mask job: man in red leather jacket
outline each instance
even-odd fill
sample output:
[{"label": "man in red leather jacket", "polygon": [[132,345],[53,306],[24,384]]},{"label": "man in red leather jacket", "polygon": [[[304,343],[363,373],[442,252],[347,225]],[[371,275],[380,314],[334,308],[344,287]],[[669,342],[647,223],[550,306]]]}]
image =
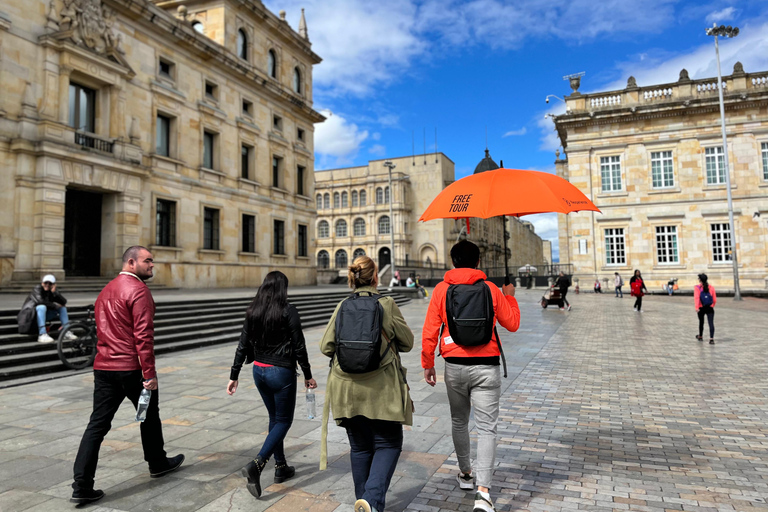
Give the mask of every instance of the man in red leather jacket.
[{"label": "man in red leather jacket", "polygon": [[163,476],[177,469],[184,462],[184,456],[166,457],[159,413],[154,351],[154,322],[155,304],[145,281],[153,276],[153,256],[144,246],[133,246],[124,251],[122,272],[100,292],[95,305],[95,317],[97,325],[97,354],[94,364],[94,404],[89,423],[83,435],[74,466],[73,496],[69,501],[79,504],[91,503],[104,497],[103,490],[94,490],[94,479],[101,443],[110,429],[112,419],[126,397],[137,407],[142,388],[152,392],[145,420],[140,427],[144,458],[149,465],[150,476],[154,478]]}]

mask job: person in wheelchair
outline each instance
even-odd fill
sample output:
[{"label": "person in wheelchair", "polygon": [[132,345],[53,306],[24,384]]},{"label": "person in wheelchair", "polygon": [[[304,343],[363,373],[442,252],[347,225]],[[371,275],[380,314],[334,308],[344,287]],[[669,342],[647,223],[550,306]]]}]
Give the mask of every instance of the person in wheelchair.
[{"label": "person in wheelchair", "polygon": [[[68,325],[69,321],[66,305],[67,301],[57,290],[55,275],[47,274],[42,279],[42,283],[35,286],[35,287],[25,301],[19,314],[19,332],[32,333],[36,318],[38,339],[36,340],[41,343],[51,343],[55,341],[47,332],[46,323],[59,319],[62,329]],[[77,338],[69,331],[65,336],[67,340],[72,340]]]}]

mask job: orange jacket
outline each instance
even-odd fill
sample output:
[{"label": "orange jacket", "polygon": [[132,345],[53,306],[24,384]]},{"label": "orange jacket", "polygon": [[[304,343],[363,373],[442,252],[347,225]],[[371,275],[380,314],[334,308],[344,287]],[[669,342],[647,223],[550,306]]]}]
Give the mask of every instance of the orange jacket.
[{"label": "orange jacket", "polygon": [[[434,367],[435,351],[441,326],[446,325],[439,341],[441,356],[446,357],[491,357],[500,355],[495,333],[490,342],[484,345],[471,347],[458,345],[454,343],[445,344],[445,339],[449,334],[447,326],[445,300],[448,287],[452,284],[472,284],[481,279],[487,280],[486,275],[481,270],[465,268],[456,268],[447,272],[444,277],[444,281],[436,285],[429,306],[422,332],[422,368],[427,369]],[[520,323],[520,311],[515,297],[504,296],[499,288],[492,283],[485,281],[492,293],[494,312],[494,324],[497,320],[501,325],[511,332],[517,331]]]}]

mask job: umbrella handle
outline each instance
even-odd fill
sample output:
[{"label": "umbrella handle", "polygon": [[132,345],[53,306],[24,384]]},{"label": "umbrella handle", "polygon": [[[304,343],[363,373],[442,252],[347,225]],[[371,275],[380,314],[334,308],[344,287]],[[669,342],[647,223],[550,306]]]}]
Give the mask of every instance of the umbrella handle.
[{"label": "umbrella handle", "polygon": [[508,274],[505,274],[504,284],[505,286],[510,284],[510,280]]}]

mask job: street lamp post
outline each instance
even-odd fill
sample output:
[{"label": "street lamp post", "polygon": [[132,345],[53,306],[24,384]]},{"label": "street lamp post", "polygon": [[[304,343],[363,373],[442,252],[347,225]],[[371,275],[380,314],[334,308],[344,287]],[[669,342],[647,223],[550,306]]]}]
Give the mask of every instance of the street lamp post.
[{"label": "street lamp post", "polygon": [[718,79],[719,107],[720,107],[721,125],[725,171],[727,198],[730,234],[731,258],[733,269],[735,294],[734,300],[742,300],[740,290],[738,268],[738,262],[736,244],[736,235],[733,212],[730,172],[727,143],[722,80],[719,52],[718,36],[727,37],[731,38],[737,36],[739,32],[738,27],[734,27],[722,25],[718,27],[715,23],[712,28],[706,28],[706,34],[710,36],[714,36],[715,43]]},{"label": "street lamp post", "polygon": [[389,200],[390,226],[391,256],[391,274],[394,278],[396,270],[395,251],[394,226],[393,205],[394,192],[392,184],[392,169],[396,168],[396,164],[394,164],[390,161],[385,161],[383,165],[388,168],[389,182]]}]

